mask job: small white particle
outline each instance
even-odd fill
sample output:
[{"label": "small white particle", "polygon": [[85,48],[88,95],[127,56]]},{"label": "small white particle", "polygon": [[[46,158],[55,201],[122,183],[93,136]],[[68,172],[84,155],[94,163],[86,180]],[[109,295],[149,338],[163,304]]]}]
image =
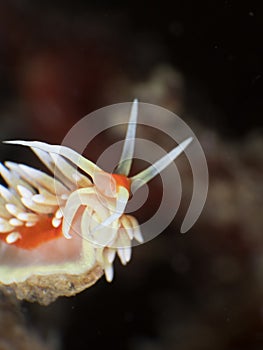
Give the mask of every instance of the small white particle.
[{"label": "small white particle", "polygon": [[125,227],[125,231],[127,234],[130,240],[131,240],[135,237],[134,236],[133,228],[129,227]]},{"label": "small white particle", "polygon": [[35,203],[39,203],[40,204],[45,203],[45,199],[44,195],[40,194],[37,194],[32,197],[32,198]]},{"label": "small white particle", "polygon": [[55,214],[55,216],[57,219],[61,219],[63,217],[63,213],[61,209],[58,209]]},{"label": "small white particle", "polygon": [[31,227],[35,225],[37,223],[35,222],[31,222],[29,221],[25,223],[26,228],[27,227]]},{"label": "small white particle", "polygon": [[61,224],[61,220],[56,218],[55,216],[52,220],[52,224],[54,228],[60,227],[58,226]]},{"label": "small white particle", "polygon": [[132,251],[131,247],[125,247],[124,250],[124,255],[127,263],[128,262],[129,262],[131,258],[131,255]]},{"label": "small white particle", "polygon": [[16,216],[19,212],[18,207],[16,205],[9,203],[5,205],[6,208],[8,212],[12,215]]},{"label": "small white particle", "polygon": [[115,249],[107,248],[106,247],[106,251],[105,253],[107,261],[111,264],[114,260],[115,259],[116,251]]},{"label": "small white particle", "polygon": [[104,268],[106,280],[109,282],[111,282],[113,280],[114,270],[113,272],[113,267],[110,263],[110,265],[108,265]]},{"label": "small white particle", "polygon": [[124,253],[124,248],[119,248],[118,247],[117,252],[122,264],[125,265],[126,265],[127,261],[126,263],[125,251]]},{"label": "small white particle", "polygon": [[25,187],[21,185],[18,185],[17,187],[18,191],[22,197],[29,198],[31,198],[33,194],[30,190]]},{"label": "small white particle", "polygon": [[137,221],[134,217],[129,215],[128,217],[131,223],[133,229],[133,233],[134,237],[139,243],[143,243],[144,241],[139,225]]},{"label": "small white particle", "polygon": [[23,222],[18,219],[14,218],[11,218],[9,221],[9,223],[13,226],[22,226],[23,224]]},{"label": "small white particle", "polygon": [[138,229],[139,230],[135,230],[134,233],[134,237],[139,243],[143,243],[144,241],[141,231]]},{"label": "small white particle", "polygon": [[5,221],[1,223],[0,224],[0,233],[5,233],[9,232],[13,230],[13,226],[8,223],[10,222]]},{"label": "small white particle", "polygon": [[30,213],[22,212],[18,214],[17,217],[19,220],[26,221],[36,221],[38,220],[38,216],[36,214],[32,213]]},{"label": "small white particle", "polygon": [[18,239],[21,239],[21,237],[20,233],[16,232],[13,232],[9,234],[6,238],[6,242],[9,244],[15,243]]}]

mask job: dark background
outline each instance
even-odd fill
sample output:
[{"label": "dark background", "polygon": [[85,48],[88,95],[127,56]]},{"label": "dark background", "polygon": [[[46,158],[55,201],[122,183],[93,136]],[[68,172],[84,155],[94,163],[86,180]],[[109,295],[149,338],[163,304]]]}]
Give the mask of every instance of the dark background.
[{"label": "dark background", "polygon": [[[47,307],[23,303],[23,309],[30,326],[55,348],[68,349],[99,349],[174,350],[259,350],[263,348],[262,293],[263,268],[260,260],[263,255],[262,222],[260,211],[262,207],[262,82],[263,48],[262,41],[263,1],[159,1],[110,1],[12,1],[0,1],[0,138],[35,139],[59,144],[72,125],[89,112],[109,104],[133,100],[136,96],[143,102],[155,103],[177,112],[193,126],[198,124],[197,135],[203,141],[208,160],[211,181],[210,194],[206,210],[197,224],[185,237],[178,233],[179,223],[175,222],[158,238],[134,250],[132,262],[125,268],[116,263],[116,275],[113,284],[107,284],[103,279],[90,289],[71,299],[62,298]],[[14,159],[22,162],[35,161],[24,149],[2,146],[1,159]],[[150,92],[157,67],[168,67],[179,79],[156,77],[156,84],[165,89],[160,98]],[[100,153],[102,145],[98,145],[93,154]]]},{"label": "dark background", "polygon": [[[151,1],[137,2],[101,2],[80,1],[76,2],[42,1],[20,1],[2,1],[0,5],[0,76],[1,106],[8,108],[10,102],[23,104],[25,117],[38,115],[37,119],[43,119],[45,115],[40,100],[46,100],[46,114],[51,114],[58,117],[66,110],[68,117],[75,119],[106,103],[116,102],[117,97],[110,98],[110,83],[120,77],[124,77],[136,82],[145,80],[154,68],[162,63],[170,64],[182,74],[186,82],[188,103],[202,121],[215,126],[226,135],[241,136],[249,130],[261,125],[262,99],[262,3],[258,1],[165,1],[155,4]],[[217,113],[211,113],[208,107],[200,112],[200,95]],[[131,100],[134,96],[127,96],[127,100]]]}]

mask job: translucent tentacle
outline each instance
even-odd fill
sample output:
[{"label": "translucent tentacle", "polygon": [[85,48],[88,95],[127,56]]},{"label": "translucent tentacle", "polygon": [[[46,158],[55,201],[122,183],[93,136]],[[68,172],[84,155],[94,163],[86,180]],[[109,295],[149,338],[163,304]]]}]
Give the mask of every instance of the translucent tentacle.
[{"label": "translucent tentacle", "polygon": [[132,191],[134,192],[147,183],[157,175],[176,159],[187,147],[192,141],[193,139],[194,138],[190,137],[189,138],[185,140],[172,150],[163,157],[150,166],[146,169],[131,178],[131,183]]},{"label": "translucent tentacle", "polygon": [[138,101],[139,100],[135,99],[132,105],[129,121],[124,144],[123,149],[119,163],[115,172],[119,174],[128,175],[132,164],[132,160],[134,152],[135,142],[135,138],[137,122],[138,110]]}]

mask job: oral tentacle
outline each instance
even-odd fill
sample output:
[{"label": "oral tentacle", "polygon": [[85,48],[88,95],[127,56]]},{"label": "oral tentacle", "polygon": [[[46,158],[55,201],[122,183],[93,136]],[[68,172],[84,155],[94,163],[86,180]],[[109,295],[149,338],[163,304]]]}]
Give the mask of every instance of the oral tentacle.
[{"label": "oral tentacle", "polygon": [[88,206],[93,207],[95,194],[94,189],[91,187],[87,188],[83,188],[79,189],[71,194],[68,199],[66,203],[66,205],[63,211],[63,214],[64,218],[62,228],[63,234],[67,239],[71,239],[70,231],[72,227],[72,223],[75,216],[77,212],[81,206]]},{"label": "oral tentacle", "polygon": [[64,146],[60,146],[52,145],[46,143],[35,141],[11,140],[13,141],[3,141],[3,143],[19,145],[25,146],[29,147],[33,149],[39,149],[46,152],[50,153],[54,153],[64,157],[69,160],[93,178],[94,173],[100,171],[102,171],[98,166],[81,155],[75,151],[69,148]]},{"label": "oral tentacle", "polygon": [[116,195],[117,186],[116,182],[114,178],[111,174],[104,172],[96,172],[94,175],[94,184],[99,191],[105,196],[114,198]]},{"label": "oral tentacle", "polygon": [[119,163],[115,172],[119,174],[128,175],[130,171],[134,152],[135,142],[136,128],[137,124],[138,108],[138,101],[139,100],[135,99],[132,105],[129,121],[124,144],[121,156]]},{"label": "oral tentacle", "polygon": [[91,234],[93,234],[97,231],[103,228],[105,228],[105,226],[109,226],[111,224],[116,220],[120,218],[123,214],[126,207],[127,203],[129,199],[129,193],[127,189],[121,186],[120,186],[118,190],[116,206],[114,210],[115,212],[102,222],[100,224],[93,228]]},{"label": "oral tentacle", "polygon": [[190,137],[189,138],[185,140],[172,150],[163,157],[150,166],[146,169],[138,174],[130,178],[131,182],[131,188],[133,193],[136,191],[145,184],[146,184],[151,180],[169,165],[185,150],[192,141],[193,139],[194,138]]}]

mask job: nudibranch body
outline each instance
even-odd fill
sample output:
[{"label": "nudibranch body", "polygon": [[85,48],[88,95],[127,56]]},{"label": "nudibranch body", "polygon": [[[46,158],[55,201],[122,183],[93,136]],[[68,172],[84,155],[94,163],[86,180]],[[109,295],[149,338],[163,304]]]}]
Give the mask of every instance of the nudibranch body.
[{"label": "nudibranch body", "polygon": [[125,214],[125,209],[131,194],[149,181],[173,161],[191,142],[192,138],[187,139],[150,167],[133,177],[129,176],[133,156],[138,109],[138,104],[136,99],[132,107],[122,154],[115,173],[109,174],[87,159],[70,148],[33,141],[5,141],[9,143],[27,146],[31,148],[54,176],[51,176],[25,165],[9,162],[0,165],[0,172],[8,187],[0,186],[0,284],[11,285],[19,297],[47,304],[60,295],[71,295],[90,286],[104,273],[108,282],[113,280],[113,262],[117,253],[123,265],[127,264],[131,257],[131,246],[133,239],[142,244],[143,239],[137,220],[133,216]]}]

